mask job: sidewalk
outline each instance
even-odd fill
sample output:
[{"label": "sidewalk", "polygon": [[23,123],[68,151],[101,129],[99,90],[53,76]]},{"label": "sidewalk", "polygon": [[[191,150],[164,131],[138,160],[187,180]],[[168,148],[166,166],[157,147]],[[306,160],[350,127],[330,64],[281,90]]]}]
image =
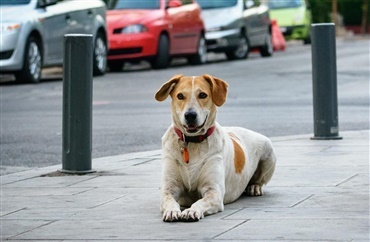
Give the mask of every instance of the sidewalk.
[{"label": "sidewalk", "polygon": [[225,206],[225,211],[205,218],[198,222],[192,223],[179,222],[173,223],[162,222],[159,206],[161,167],[161,151],[154,151],[93,159],[93,168],[99,172],[83,176],[59,176],[56,172],[62,166],[56,166],[30,170],[1,176],[1,240],[55,241],[74,240],[121,241],[125,240],[150,241],[216,241],[220,240],[255,241],[288,241],[369,241],[369,131],[340,132],[344,140],[313,141],[309,135],[272,138],[278,158],[277,169],[271,181],[264,189],[265,195],[261,197],[242,197],[236,202]]}]

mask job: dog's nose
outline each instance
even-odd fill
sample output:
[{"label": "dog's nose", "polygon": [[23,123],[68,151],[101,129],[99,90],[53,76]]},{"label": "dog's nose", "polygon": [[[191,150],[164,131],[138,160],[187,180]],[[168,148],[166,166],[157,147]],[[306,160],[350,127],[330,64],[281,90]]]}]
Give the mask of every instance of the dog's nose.
[{"label": "dog's nose", "polygon": [[185,114],[185,120],[189,123],[194,123],[197,117],[197,113],[191,110],[189,112],[188,110]]}]

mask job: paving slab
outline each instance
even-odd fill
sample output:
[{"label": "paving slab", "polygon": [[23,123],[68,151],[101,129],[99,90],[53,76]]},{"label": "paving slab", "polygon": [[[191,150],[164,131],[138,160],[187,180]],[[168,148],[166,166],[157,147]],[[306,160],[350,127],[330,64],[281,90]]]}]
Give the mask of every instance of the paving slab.
[{"label": "paving slab", "polygon": [[179,222],[173,223],[163,223],[159,209],[162,165],[160,150],[93,159],[93,167],[98,172],[82,176],[72,175],[54,175],[62,166],[55,166],[22,171],[0,176],[1,186],[0,228],[1,240],[18,241],[198,241],[363,241],[369,241],[369,130],[361,131],[342,132],[343,140],[333,140],[321,141],[311,140],[309,135],[272,138],[278,159],[276,171],[271,181],[265,188],[265,196],[257,197],[243,196],[235,202],[225,206],[225,211],[205,218],[198,222],[192,223]]}]

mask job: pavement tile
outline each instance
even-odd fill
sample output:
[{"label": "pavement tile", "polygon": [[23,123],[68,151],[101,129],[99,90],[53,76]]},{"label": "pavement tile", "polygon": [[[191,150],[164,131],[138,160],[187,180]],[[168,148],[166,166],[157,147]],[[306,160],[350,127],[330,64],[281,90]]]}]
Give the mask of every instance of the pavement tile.
[{"label": "pavement tile", "polygon": [[1,220],[1,229],[0,240],[2,241],[8,239],[12,239],[13,237],[32,230],[48,225],[54,221],[40,220],[22,220],[21,222],[17,220]]},{"label": "pavement tile", "polygon": [[159,215],[156,218],[140,217],[122,220],[84,220],[83,224],[79,221],[61,220],[19,235],[14,237],[16,239],[27,239],[40,240],[54,238],[54,239],[77,240],[81,239],[88,240],[130,240],[134,238],[137,240],[149,240],[154,238],[157,240],[187,240],[189,241],[194,239],[209,240],[223,232],[228,230],[245,221],[229,220],[221,223],[217,220],[204,220],[197,223],[185,223],[181,222],[173,223],[164,223]]},{"label": "pavement tile", "polygon": [[349,241],[353,239],[361,240],[365,240],[369,239],[369,226],[368,219],[320,219],[316,218],[310,219],[296,219],[278,218],[276,219],[258,219],[250,220],[243,224],[215,238],[217,239],[232,240],[278,240],[282,241],[287,240],[292,240],[296,241],[309,239],[312,241],[320,240],[331,241]]},{"label": "pavement tile", "polygon": [[91,179],[97,178],[97,176],[90,175],[88,176],[69,176],[47,177],[35,177],[28,179],[18,181],[3,185],[2,187],[21,187],[26,188],[26,187],[30,188],[35,187],[35,188],[46,187],[52,188],[65,187],[80,183]]},{"label": "pavement tile", "polygon": [[277,191],[273,188],[265,188],[263,196],[254,197],[244,196],[246,195],[241,196],[238,200],[230,204],[227,204],[225,208],[230,209],[246,208],[271,207],[284,208],[293,206],[299,203],[309,197],[313,195],[309,193],[305,194],[306,193],[291,193],[281,192],[281,190]]},{"label": "pavement tile", "polygon": [[158,174],[149,174],[151,175],[143,174],[126,174],[128,175],[112,176],[103,176],[95,177],[95,179],[88,179],[83,182],[73,184],[71,187],[105,187],[114,188],[112,187],[119,188],[159,188],[161,185],[161,180]]},{"label": "pavement tile", "polygon": [[224,218],[226,220],[284,220],[292,219],[293,220],[307,220],[316,219],[320,220],[339,219],[346,219],[350,220],[355,219],[361,219],[365,220],[368,219],[368,215],[363,208],[356,208],[350,207],[338,209],[337,207],[331,207],[291,207],[287,208],[261,207],[260,208],[254,207],[247,207],[240,210]]}]

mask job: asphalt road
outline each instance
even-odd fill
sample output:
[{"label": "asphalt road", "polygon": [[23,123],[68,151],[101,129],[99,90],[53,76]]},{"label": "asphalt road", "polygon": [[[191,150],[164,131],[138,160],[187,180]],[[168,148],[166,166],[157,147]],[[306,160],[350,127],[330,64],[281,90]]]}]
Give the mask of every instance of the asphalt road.
[{"label": "asphalt road", "polygon": [[[94,78],[93,117],[93,158],[116,155],[131,152],[161,149],[161,137],[171,122],[169,100],[159,103],[154,98],[154,94],[162,84],[175,74],[196,75],[207,73],[223,79],[230,84],[227,103],[219,109],[218,120],[221,125],[230,126],[242,126],[262,133],[268,136],[283,136],[299,134],[313,134],[312,80],[311,69],[311,49],[309,45],[291,43],[285,52],[277,52],[272,58],[262,58],[256,53],[252,53],[249,59],[240,61],[226,61],[223,55],[210,55],[210,62],[202,66],[191,66],[179,60],[166,70],[151,70],[144,64],[137,66],[126,66],[125,70],[119,73],[108,73],[102,77]],[[0,148],[2,169],[9,167],[40,167],[62,163],[62,75],[58,73],[54,74],[46,71],[42,82],[36,85],[28,84],[15,84],[3,76],[0,80],[1,122],[1,133]],[[339,103],[339,131],[369,129],[369,40],[365,39],[337,40],[338,99]]]}]

